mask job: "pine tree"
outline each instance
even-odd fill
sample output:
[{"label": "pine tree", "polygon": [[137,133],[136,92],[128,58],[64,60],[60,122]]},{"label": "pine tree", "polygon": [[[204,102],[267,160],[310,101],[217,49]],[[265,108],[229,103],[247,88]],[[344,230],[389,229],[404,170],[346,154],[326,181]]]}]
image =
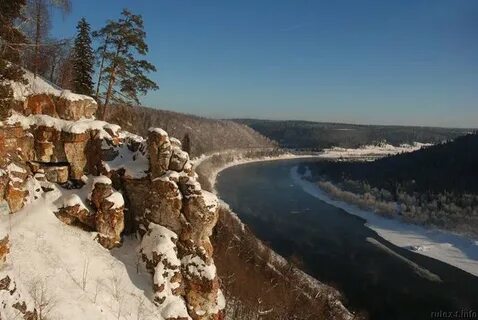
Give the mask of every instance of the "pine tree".
[{"label": "pine tree", "polygon": [[92,43],[90,32],[90,24],[83,18],[78,22],[77,29],[77,35],[75,39],[73,51],[73,78],[74,76],[73,84],[74,86],[73,91],[77,93],[89,95],[93,95],[93,83],[92,79],[94,59],[93,51],[91,43]]},{"label": "pine tree", "polygon": [[149,79],[145,74],[157,70],[152,64],[145,60],[137,59],[137,56],[142,56],[146,55],[148,51],[148,47],[145,41],[146,34],[144,30],[143,20],[141,15],[135,15],[125,9],[122,13],[122,17],[117,21],[109,21],[105,27],[94,34],[103,41],[101,60],[106,64],[99,71],[100,77],[98,87],[104,82],[107,88],[104,94],[104,100],[99,117],[104,120],[106,109],[111,101],[118,101],[130,104],[139,104],[139,95],[144,95],[150,90],[158,89],[156,83]]},{"label": "pine tree", "polygon": [[26,82],[23,78],[24,71],[19,65],[21,61],[21,52],[26,39],[22,32],[15,28],[14,23],[22,18],[21,11],[25,4],[25,0],[11,0],[7,1],[0,1],[0,120],[7,117],[12,106],[13,100],[13,93],[9,81],[17,81]]}]

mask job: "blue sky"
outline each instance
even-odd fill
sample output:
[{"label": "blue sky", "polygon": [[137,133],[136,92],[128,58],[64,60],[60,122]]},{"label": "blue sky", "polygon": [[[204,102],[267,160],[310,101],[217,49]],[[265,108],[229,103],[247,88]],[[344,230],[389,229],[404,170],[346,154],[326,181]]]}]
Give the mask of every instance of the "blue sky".
[{"label": "blue sky", "polygon": [[144,105],[182,112],[220,118],[247,117],[270,119],[295,119],[357,123],[478,127],[478,1],[473,0],[260,0],[95,0],[73,0],[73,12],[65,18],[57,16],[54,22],[54,34],[60,38],[74,35],[76,22],[83,16],[97,29],[107,20],[117,18],[124,7],[143,15],[150,49],[148,59],[157,66],[158,72],[151,75],[161,88],[143,98]]}]

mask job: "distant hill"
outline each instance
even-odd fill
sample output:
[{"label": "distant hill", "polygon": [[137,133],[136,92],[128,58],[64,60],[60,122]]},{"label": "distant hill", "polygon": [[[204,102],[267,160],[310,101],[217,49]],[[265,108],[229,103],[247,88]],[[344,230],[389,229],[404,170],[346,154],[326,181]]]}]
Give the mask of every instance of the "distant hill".
[{"label": "distant hill", "polygon": [[112,106],[107,110],[106,121],[116,123],[126,130],[146,137],[149,127],[160,127],[167,131],[170,135],[181,140],[188,134],[191,142],[190,154],[194,157],[202,154],[229,149],[256,148],[267,148],[274,147],[276,144],[269,139],[245,125],[231,121],[223,120],[216,120],[175,112],[144,107]]},{"label": "distant hill", "polygon": [[471,134],[459,137],[452,141],[421,149],[414,152],[401,154],[384,158],[371,162],[327,162],[318,165],[319,174],[325,174],[333,180],[346,179],[364,181],[373,187],[395,190],[397,187],[405,189],[409,192],[433,192],[478,193],[478,134]]},{"label": "distant hill", "polygon": [[363,145],[374,144],[386,140],[389,144],[396,145],[407,143],[419,142],[436,143],[451,139],[470,132],[470,129],[455,129],[428,127],[386,126],[327,123],[304,121],[280,121],[248,119],[235,119],[236,122],[247,125],[267,137],[278,142],[281,147],[290,148],[318,150],[335,146],[350,148],[357,147]]}]

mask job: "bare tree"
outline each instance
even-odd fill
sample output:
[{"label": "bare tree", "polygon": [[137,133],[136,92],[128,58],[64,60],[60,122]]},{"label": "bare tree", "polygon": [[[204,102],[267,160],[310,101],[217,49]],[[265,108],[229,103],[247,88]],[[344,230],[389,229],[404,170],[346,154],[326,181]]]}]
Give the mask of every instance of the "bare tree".
[{"label": "bare tree", "polygon": [[28,0],[25,15],[28,18],[26,26],[26,32],[33,44],[32,61],[26,61],[27,65],[32,69],[35,76],[39,73],[41,65],[44,65],[44,60],[41,58],[43,49],[49,47],[46,41],[51,25],[51,11],[55,9],[59,10],[64,14],[70,13],[71,5],[70,0]]}]

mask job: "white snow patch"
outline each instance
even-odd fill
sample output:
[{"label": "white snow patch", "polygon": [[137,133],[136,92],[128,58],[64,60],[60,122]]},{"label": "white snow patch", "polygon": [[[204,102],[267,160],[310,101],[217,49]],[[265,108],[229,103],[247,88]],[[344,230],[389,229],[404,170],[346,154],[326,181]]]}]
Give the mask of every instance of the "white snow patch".
[{"label": "white snow patch", "polygon": [[109,161],[103,161],[103,166],[108,172],[123,169],[125,170],[124,176],[139,179],[147,176],[147,172],[149,169],[149,162],[147,153],[146,148],[144,144],[144,140],[140,139],[137,140],[133,139],[135,141],[143,144],[141,148],[137,151],[131,151],[128,147],[128,139],[130,138],[134,138],[134,134],[133,137],[129,137],[125,139],[123,143],[118,146],[112,146],[113,150],[117,152],[117,156],[113,160]]},{"label": "white snow patch", "polygon": [[197,255],[188,255],[182,258],[181,263],[186,269],[189,274],[196,276],[200,278],[205,278],[209,280],[213,280],[216,276],[216,268],[214,264],[209,265]]},{"label": "white snow patch", "polygon": [[78,194],[71,194],[70,195],[64,196],[62,199],[62,208],[71,207],[78,205],[80,206],[80,209],[87,209],[83,201]]},{"label": "white snow patch", "polygon": [[202,193],[204,201],[206,206],[209,210],[211,212],[216,212],[217,208],[218,208],[219,202],[217,196],[212,193],[208,192],[209,191],[202,190]]},{"label": "white snow patch", "polygon": [[158,224],[150,223],[148,227],[148,231],[142,239],[140,253],[145,255],[152,262],[154,255],[159,255],[160,259],[158,263],[154,268],[154,273],[153,280],[157,287],[162,287],[162,291],[154,293],[161,302],[159,308],[161,314],[165,319],[181,317],[190,319],[187,310],[185,301],[182,297],[173,294],[174,290],[181,284],[177,281],[172,282],[173,278],[176,273],[180,273],[180,267],[181,263],[177,255],[177,251],[175,243],[177,240],[177,235],[170,230]]},{"label": "white snow patch", "polygon": [[111,179],[106,176],[102,175],[98,176],[96,176],[93,178],[93,182],[92,184],[93,188],[98,183],[102,184],[111,185],[112,183]]},{"label": "white snow patch", "polygon": [[[43,197],[13,215],[0,217],[0,236],[9,233],[11,248],[6,267],[0,270],[0,279],[6,272],[20,285],[26,288],[40,285],[45,288],[47,297],[52,300],[52,308],[48,316],[49,319],[90,320],[115,320],[119,318],[128,320],[145,319],[164,319],[152,301],[152,287],[150,275],[141,270],[137,271],[137,256],[122,250],[130,250],[129,240],[124,246],[110,252],[93,239],[95,234],[64,224],[56,218],[53,212],[56,208],[53,203],[63,192],[57,189],[51,192],[45,193]],[[116,259],[113,255],[119,255],[123,260]]]},{"label": "white snow patch", "polygon": [[106,200],[114,204],[113,205],[111,208],[112,209],[116,209],[124,207],[124,200],[123,196],[120,192],[116,191],[106,198]]},{"label": "white snow patch", "polygon": [[72,121],[56,118],[46,115],[39,115],[41,114],[26,116],[17,113],[13,113],[6,121],[6,123],[12,125],[18,123],[26,130],[34,126],[44,126],[54,128],[58,131],[62,131],[76,134],[80,134],[92,130],[98,130],[99,133],[98,138],[103,139],[111,139],[113,138],[109,132],[112,132],[115,136],[121,128],[117,125],[112,124],[107,122],[93,119],[87,119],[83,118],[76,121]]},{"label": "white snow patch", "polygon": [[168,133],[164,130],[160,128],[152,127],[147,130],[150,132],[154,132],[159,134],[159,135],[168,137]]},{"label": "white snow patch", "polygon": [[92,97],[84,95],[72,93],[70,90],[65,90],[61,89],[50,83],[38,75],[35,77],[33,73],[29,71],[24,69],[25,72],[23,77],[28,80],[28,84],[24,84],[19,82],[10,82],[13,91],[13,95],[15,100],[24,101],[27,97],[31,95],[42,94],[47,94],[63,98],[67,100],[72,101],[88,100],[96,104],[96,101]]},{"label": "white snow patch", "polygon": [[12,162],[5,168],[10,172],[14,172],[27,173],[27,171],[23,168],[19,166]]}]

